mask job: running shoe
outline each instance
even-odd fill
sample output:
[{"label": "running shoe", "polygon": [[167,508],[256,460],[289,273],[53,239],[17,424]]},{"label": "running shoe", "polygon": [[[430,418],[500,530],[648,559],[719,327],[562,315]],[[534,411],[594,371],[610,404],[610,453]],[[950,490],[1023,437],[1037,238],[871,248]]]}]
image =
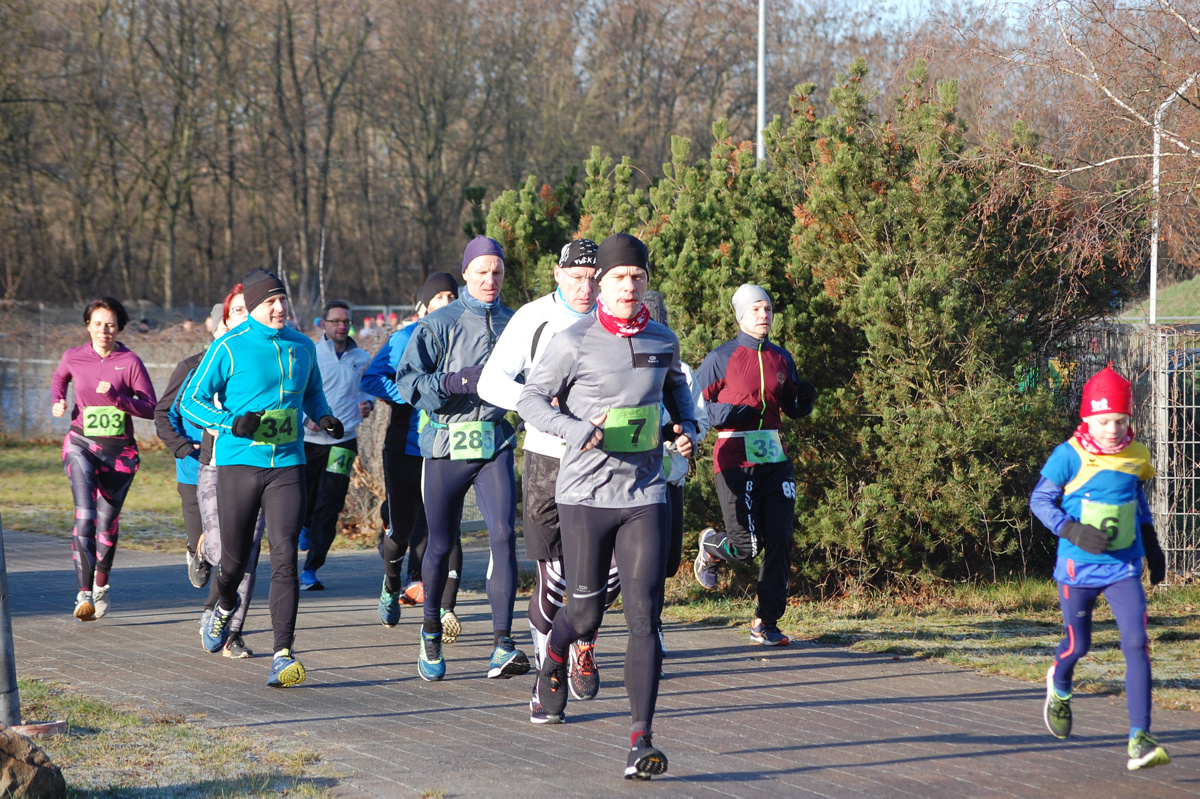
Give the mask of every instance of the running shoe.
[{"label": "running shoe", "polygon": [[562,713],[555,715],[547,714],[538,697],[538,680],[535,681],[530,701],[530,722],[536,724],[558,724],[564,722],[564,717]]},{"label": "running shoe", "polygon": [[199,552],[194,553],[188,552],[185,556],[189,581],[197,589],[203,588],[208,584],[211,574],[212,567]]},{"label": "running shoe", "polygon": [[230,631],[229,625],[235,612],[240,604],[240,595],[235,598],[235,607],[227,614],[220,610],[219,605],[206,620],[201,629],[202,644],[209,653],[217,653],[223,648],[228,639]]},{"label": "running shoe", "polygon": [[250,658],[254,654],[245,644],[241,634],[236,634],[232,634],[222,650],[222,655],[227,658],[238,659]]},{"label": "running shoe", "polygon": [[301,590],[311,590],[316,591],[323,590],[325,586],[316,576],[315,571],[311,570],[303,570],[300,575],[299,580],[299,585]]},{"label": "running shoe", "polygon": [[[1072,712],[1070,706],[1070,696],[1064,699],[1059,697],[1055,689],[1053,682],[1055,667],[1053,663],[1049,668],[1046,675],[1046,697],[1043,716],[1046,727],[1056,738],[1065,739],[1069,736],[1072,728]],[[1133,748],[1132,741],[1130,745],[1131,759]]]},{"label": "running shoe", "polygon": [[583,701],[594,699],[598,692],[600,680],[594,657],[594,647],[595,639],[587,640],[580,640],[573,643],[570,649],[569,686],[571,694],[575,699]]},{"label": "running shoe", "polygon": [[110,607],[110,601],[108,596],[110,587],[108,584],[102,587],[94,587],[92,592],[94,609],[94,618],[99,619],[106,615]]},{"label": "running shoe", "polygon": [[709,527],[701,531],[698,542],[698,552],[694,562],[694,573],[697,580],[703,588],[711,590],[717,586],[719,560],[708,554],[704,547],[710,535],[717,536],[715,528]]},{"label": "running shoe", "polygon": [[761,619],[757,618],[752,621],[750,636],[754,643],[767,646],[787,646],[790,642],[789,638],[775,625],[766,625]]},{"label": "running shoe", "polygon": [[92,593],[88,591],[81,591],[77,594],[74,612],[74,616],[81,621],[91,621],[95,619],[95,608]]},{"label": "running shoe", "polygon": [[310,547],[307,528],[303,527],[302,527],[298,538],[297,551],[308,551]]},{"label": "running shoe", "polygon": [[1148,731],[1140,731],[1129,741],[1127,769],[1131,771],[1146,768],[1169,764],[1171,760],[1164,748],[1152,737]]},{"label": "running shoe", "polygon": [[566,662],[556,660],[547,653],[543,660],[542,668],[539,672],[535,689],[544,713],[550,718],[557,718],[561,721],[564,717],[564,713],[568,698],[568,667]]},{"label": "running shoe", "polygon": [[205,627],[212,615],[213,611],[206,608],[203,612],[199,624],[200,629],[201,635]]},{"label": "running shoe", "polygon": [[418,669],[420,677],[427,681],[439,681],[445,676],[446,668],[444,658],[442,654],[442,633],[427,633],[422,629],[418,662]]},{"label": "running shoe", "polygon": [[397,625],[401,617],[401,592],[387,592],[387,579],[385,576],[381,590],[378,607],[379,617],[383,626],[391,628]]},{"label": "running shoe", "polygon": [[515,646],[510,636],[501,637],[499,644],[495,648],[489,664],[488,678],[506,678],[522,675],[529,671],[530,665],[526,655]]},{"label": "running shoe", "polygon": [[453,610],[443,608],[439,611],[443,630],[443,644],[453,644],[462,631],[461,624]]},{"label": "running shoe", "polygon": [[626,779],[649,780],[652,776],[664,774],[667,770],[668,764],[666,755],[652,745],[650,733],[643,733],[631,749],[627,759],[627,764],[624,774]]},{"label": "running shoe", "polygon": [[424,597],[423,583],[419,581],[416,582],[411,582],[404,590],[400,600],[404,604],[412,606],[423,605]]},{"label": "running shoe", "polygon": [[268,686],[285,688],[298,686],[306,680],[306,673],[304,667],[298,659],[294,658],[290,649],[284,649],[274,657],[271,672],[267,682]]}]

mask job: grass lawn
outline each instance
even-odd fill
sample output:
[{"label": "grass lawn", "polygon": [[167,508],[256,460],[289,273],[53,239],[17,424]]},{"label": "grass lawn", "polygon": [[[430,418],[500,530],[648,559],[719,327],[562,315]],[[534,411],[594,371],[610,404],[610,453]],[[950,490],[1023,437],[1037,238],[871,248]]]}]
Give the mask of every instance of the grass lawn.
[{"label": "grass lawn", "polygon": [[[1156,310],[1158,318],[1173,318],[1200,317],[1200,276],[1165,287],[1159,287]],[[1147,322],[1149,314],[1149,298],[1138,303],[1127,306],[1121,314],[1122,321],[1133,322]]]},{"label": "grass lawn", "polygon": [[35,741],[64,773],[70,795],[152,795],[157,797],[186,796],[277,796],[322,797],[331,795],[327,786],[334,785],[336,775],[320,764],[319,753],[300,741],[278,740],[236,728],[210,729],[185,722],[183,718],[154,715],[135,708],[120,709],[80,695],[61,685],[22,679],[17,684],[24,718],[45,721],[62,719],[68,722],[68,734],[40,738]]},{"label": "grass lawn", "polygon": [[[794,598],[779,626],[793,639],[845,646],[851,650],[931,659],[988,674],[1001,674],[1041,684],[1063,633],[1055,583],[1048,579],[1030,579],[989,585],[931,584],[916,590],[868,593],[817,603]],[[1162,708],[1200,710],[1200,586],[1158,586],[1148,591],[1148,628],[1151,644],[1154,700]],[[1092,650],[1077,664],[1074,688],[1083,692],[1123,695],[1124,659],[1119,647],[1119,634],[1107,604],[1101,601],[1096,608]],[[696,585],[686,559],[679,576],[670,581],[664,616],[675,620],[746,627],[754,613],[754,602],[744,599],[712,599]]]}]

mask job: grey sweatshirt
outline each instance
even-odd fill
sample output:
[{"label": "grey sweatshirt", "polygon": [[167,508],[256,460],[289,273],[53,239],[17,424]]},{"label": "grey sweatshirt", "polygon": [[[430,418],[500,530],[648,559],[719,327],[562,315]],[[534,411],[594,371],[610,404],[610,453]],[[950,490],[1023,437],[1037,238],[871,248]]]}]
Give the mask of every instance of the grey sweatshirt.
[{"label": "grey sweatshirt", "polygon": [[[667,502],[658,412],[664,402],[672,418],[679,420],[684,431],[696,441],[697,428],[691,394],[680,364],[678,339],[670,329],[651,320],[642,332],[626,339],[607,332],[595,316],[583,319],[554,336],[531,373],[516,405],[521,417],[541,430],[564,439],[567,444],[560,465],[555,497],[558,503],[605,508],[622,508]],[[581,451],[595,429],[590,420],[608,412],[610,426],[617,415],[612,409],[651,408],[645,429],[626,427],[606,432],[606,440],[616,443],[622,432],[628,441],[632,429],[643,445],[652,440],[655,445],[643,451],[615,452],[602,447]],[[559,408],[551,406],[552,398],[559,397]]]}]

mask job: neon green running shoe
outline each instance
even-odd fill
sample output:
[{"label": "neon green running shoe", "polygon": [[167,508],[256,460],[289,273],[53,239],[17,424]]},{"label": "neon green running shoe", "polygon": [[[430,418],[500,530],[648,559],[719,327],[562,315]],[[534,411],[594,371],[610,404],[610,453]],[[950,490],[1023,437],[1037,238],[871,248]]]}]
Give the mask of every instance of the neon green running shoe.
[{"label": "neon green running shoe", "polygon": [[1167,752],[1147,731],[1140,731],[1129,741],[1127,769],[1131,771],[1169,764],[1171,760]]},{"label": "neon green running shoe", "polygon": [[1044,708],[1044,720],[1047,728],[1056,738],[1065,739],[1069,736],[1072,728],[1072,714],[1070,706],[1070,697],[1064,699],[1059,697],[1055,689],[1053,681],[1055,667],[1053,663],[1047,671],[1046,682],[1046,698]]}]

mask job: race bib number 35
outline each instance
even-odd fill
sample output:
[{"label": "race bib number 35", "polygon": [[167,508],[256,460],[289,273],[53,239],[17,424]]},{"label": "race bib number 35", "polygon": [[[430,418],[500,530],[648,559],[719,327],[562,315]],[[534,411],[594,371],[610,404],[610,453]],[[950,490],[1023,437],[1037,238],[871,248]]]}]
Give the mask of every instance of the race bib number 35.
[{"label": "race bib number 35", "polygon": [[630,408],[617,408],[608,410],[604,425],[603,448],[611,452],[645,452],[656,448],[660,445],[661,406],[653,405]]},{"label": "race bib number 35", "polygon": [[125,435],[127,414],[118,408],[107,406],[85,407],[82,412],[83,433],[87,436],[110,437],[121,437]]},{"label": "race bib number 35", "polygon": [[347,448],[335,446],[330,449],[326,471],[338,475],[349,475],[356,455],[354,451]]},{"label": "race bib number 35", "polygon": [[296,440],[298,429],[298,415],[296,409],[274,409],[263,412],[258,429],[253,436],[253,440],[259,443],[278,445],[290,444]]},{"label": "race bib number 35", "polygon": [[1086,500],[1082,501],[1081,522],[1095,526],[1107,535],[1110,541],[1107,551],[1113,551],[1125,549],[1131,546],[1136,539],[1136,502],[1130,502],[1119,505],[1113,505]]},{"label": "race bib number 35", "polygon": [[492,458],[495,453],[495,423],[488,421],[474,421],[472,422],[453,422],[448,425],[450,440],[450,460],[484,460]]},{"label": "race bib number 35", "polygon": [[785,457],[780,438],[777,430],[747,431],[744,436],[747,461],[752,464],[766,464],[783,462]]}]

